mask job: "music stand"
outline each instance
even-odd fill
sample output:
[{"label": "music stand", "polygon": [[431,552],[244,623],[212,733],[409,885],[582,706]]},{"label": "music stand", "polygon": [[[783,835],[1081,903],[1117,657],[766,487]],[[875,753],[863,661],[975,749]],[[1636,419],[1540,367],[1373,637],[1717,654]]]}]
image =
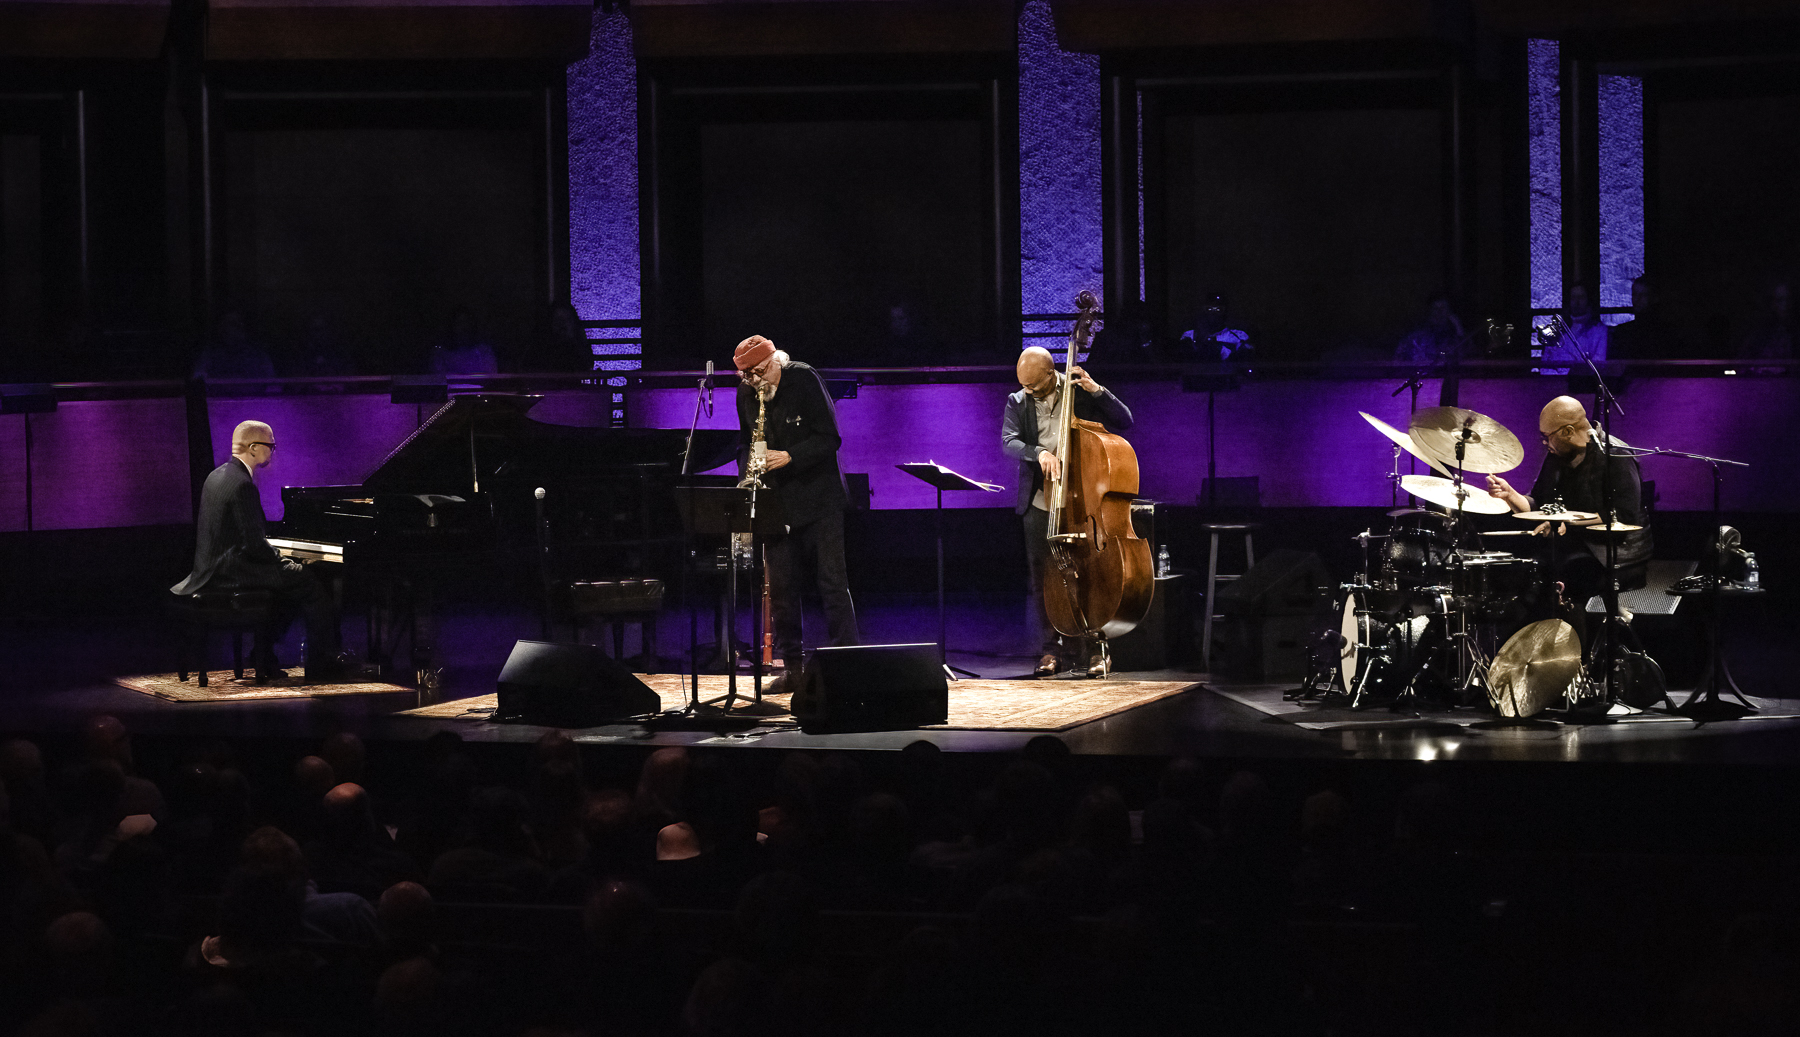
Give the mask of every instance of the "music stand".
[{"label": "music stand", "polygon": [[947,662],[947,618],[945,596],[943,512],[943,492],[947,490],[996,492],[1005,488],[1001,485],[985,483],[970,479],[934,462],[896,464],[896,468],[932,486],[936,492],[936,528],[937,596],[940,625],[940,661],[948,677],[954,681],[958,675],[975,678],[980,676],[976,673],[955,667]]},{"label": "music stand", "polygon": [[[677,509],[689,537],[730,543],[733,534],[752,533],[754,547],[753,554],[760,560],[762,534],[785,532],[785,526],[776,497],[765,495],[760,499],[752,488],[729,486],[685,486],[676,488]],[[722,698],[727,712],[734,708],[737,697],[737,649],[735,637],[738,581],[735,554],[728,553],[726,588],[728,691]],[[760,641],[760,610],[753,610],[754,694],[746,709],[762,708],[762,672],[760,655],[754,648]],[[697,646],[690,645],[691,684],[687,712],[691,715],[722,700],[699,701]]]}]

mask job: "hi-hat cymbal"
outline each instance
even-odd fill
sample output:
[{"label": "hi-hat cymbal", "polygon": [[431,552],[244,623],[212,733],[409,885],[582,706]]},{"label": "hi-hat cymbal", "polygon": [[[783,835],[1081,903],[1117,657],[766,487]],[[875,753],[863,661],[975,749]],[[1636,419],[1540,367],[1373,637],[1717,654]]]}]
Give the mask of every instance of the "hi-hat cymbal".
[{"label": "hi-hat cymbal", "polygon": [[1456,444],[1467,434],[1461,466],[1463,470],[1484,473],[1501,473],[1517,468],[1524,458],[1524,450],[1517,437],[1495,420],[1477,412],[1455,407],[1437,407],[1419,411],[1412,416],[1408,431],[1417,446],[1443,467],[1456,467]]},{"label": "hi-hat cymbal", "polygon": [[1514,512],[1512,517],[1527,521],[1550,521],[1554,522],[1567,521],[1573,522],[1590,521],[1598,519],[1598,513],[1575,511],[1544,512],[1540,511]]},{"label": "hi-hat cymbal", "polygon": [[1410,435],[1365,412],[1358,411],[1362,417],[1381,433],[1412,456],[1426,463],[1446,476],[1450,474],[1438,462],[1421,450]]},{"label": "hi-hat cymbal", "polygon": [[1561,619],[1546,619],[1527,625],[1509,638],[1489,667],[1487,680],[1491,702],[1503,717],[1528,717],[1540,712],[1564,693],[1581,669],[1581,645],[1572,626]]},{"label": "hi-hat cymbal", "polygon": [[1401,484],[1404,491],[1429,502],[1452,511],[1459,509],[1472,514],[1503,514],[1510,509],[1505,502],[1489,495],[1484,489],[1466,482],[1463,487],[1465,496],[1459,503],[1454,482],[1448,479],[1424,475],[1407,475],[1402,477]]}]

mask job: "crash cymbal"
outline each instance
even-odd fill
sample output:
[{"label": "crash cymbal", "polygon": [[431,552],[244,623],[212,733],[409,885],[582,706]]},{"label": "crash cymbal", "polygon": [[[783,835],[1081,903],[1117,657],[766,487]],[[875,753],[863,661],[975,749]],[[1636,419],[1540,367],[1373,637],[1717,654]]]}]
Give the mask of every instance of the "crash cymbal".
[{"label": "crash cymbal", "polygon": [[1412,456],[1424,462],[1448,478],[1449,474],[1438,462],[1421,450],[1410,435],[1365,412],[1358,411],[1362,417],[1381,433]]},{"label": "crash cymbal", "polygon": [[1547,521],[1557,522],[1562,521],[1591,521],[1598,518],[1598,513],[1576,511],[1543,512],[1539,511],[1512,512],[1512,517],[1523,520],[1536,522]]},{"label": "crash cymbal", "polygon": [[1562,695],[1581,670],[1581,645],[1572,626],[1561,619],[1546,619],[1527,625],[1508,639],[1488,669],[1488,683],[1491,702],[1503,717],[1528,717],[1540,712]]},{"label": "crash cymbal", "polygon": [[[1401,483],[1403,491],[1454,512],[1459,506],[1454,483],[1448,479],[1424,475],[1407,475],[1402,477]],[[1459,505],[1462,511],[1472,514],[1502,514],[1510,510],[1505,502],[1491,496],[1483,489],[1473,484],[1465,483],[1463,488],[1466,495]]]},{"label": "crash cymbal", "polygon": [[1501,473],[1517,468],[1524,458],[1524,450],[1517,437],[1495,420],[1477,412],[1455,407],[1437,407],[1419,411],[1412,416],[1408,431],[1417,447],[1445,468],[1456,466],[1456,447],[1466,427],[1468,434],[1461,466],[1466,472]]}]

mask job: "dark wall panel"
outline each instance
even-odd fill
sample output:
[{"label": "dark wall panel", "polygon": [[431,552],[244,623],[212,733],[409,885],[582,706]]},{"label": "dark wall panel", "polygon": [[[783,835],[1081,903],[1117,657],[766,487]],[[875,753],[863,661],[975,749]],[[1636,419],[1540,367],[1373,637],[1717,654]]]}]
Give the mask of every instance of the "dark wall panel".
[{"label": "dark wall panel", "polygon": [[972,120],[712,124],[702,128],[705,344],[710,355],[728,356],[732,344],[751,332],[765,333],[803,360],[838,364],[935,363],[973,349],[982,337],[982,235],[980,126]]},{"label": "dark wall panel", "polygon": [[224,153],[224,306],[244,309],[253,334],[271,346],[277,357],[299,337],[309,317],[322,313],[358,353],[360,368],[371,373],[421,369],[425,349],[444,332],[454,309],[466,305],[505,358],[530,332],[542,303],[536,162],[530,133],[454,129],[388,128],[242,131],[227,134]]},{"label": "dark wall panel", "polygon": [[1690,351],[1682,355],[1734,356],[1758,323],[1767,319],[1770,281],[1800,272],[1800,204],[1796,204],[1796,185],[1800,183],[1800,93],[1782,96],[1667,99],[1653,106],[1654,162],[1649,263],[1671,331]]},{"label": "dark wall panel", "polygon": [[1170,117],[1167,126],[1169,331],[1191,327],[1209,292],[1226,294],[1235,325],[1260,333],[1265,357],[1300,360],[1354,349],[1391,352],[1396,340],[1420,317],[1424,295],[1443,286],[1445,266],[1440,117],[1429,109],[1373,109],[1369,110],[1224,112]]}]

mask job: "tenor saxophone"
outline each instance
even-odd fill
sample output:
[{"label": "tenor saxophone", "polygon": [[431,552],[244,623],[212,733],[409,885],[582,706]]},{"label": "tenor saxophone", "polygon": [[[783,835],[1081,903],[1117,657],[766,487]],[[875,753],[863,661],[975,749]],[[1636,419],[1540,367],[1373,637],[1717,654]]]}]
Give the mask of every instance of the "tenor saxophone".
[{"label": "tenor saxophone", "polygon": [[[768,488],[762,479],[767,470],[766,419],[767,402],[771,394],[759,385],[757,389],[758,401],[758,412],[753,428],[750,454],[738,484],[738,488],[754,488],[759,490]],[[732,538],[732,553],[735,566],[741,570],[750,570],[754,565],[753,533],[733,533]]]}]

